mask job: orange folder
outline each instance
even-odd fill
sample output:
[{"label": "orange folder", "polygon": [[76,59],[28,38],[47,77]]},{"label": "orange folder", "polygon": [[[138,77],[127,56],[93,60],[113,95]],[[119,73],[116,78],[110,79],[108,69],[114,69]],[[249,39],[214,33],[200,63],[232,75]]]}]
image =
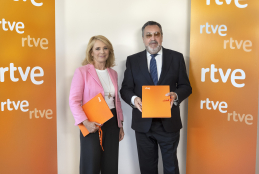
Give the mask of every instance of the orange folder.
[{"label": "orange folder", "polygon": [[[103,97],[101,93],[100,93],[86,103],[82,107],[89,121],[94,122],[96,122],[100,124],[104,124],[107,121],[113,117],[113,115]],[[89,134],[89,132],[85,126],[82,123],[78,125],[84,137]]]},{"label": "orange folder", "polygon": [[164,95],[170,92],[170,87],[161,85],[162,86],[142,86],[142,118],[170,118],[171,116],[170,96],[166,96]]}]

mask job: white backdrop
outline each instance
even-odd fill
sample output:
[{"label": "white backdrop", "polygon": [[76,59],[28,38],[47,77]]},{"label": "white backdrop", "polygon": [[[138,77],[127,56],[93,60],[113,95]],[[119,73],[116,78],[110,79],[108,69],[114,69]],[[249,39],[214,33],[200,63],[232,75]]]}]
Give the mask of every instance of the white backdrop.
[{"label": "white backdrop", "polygon": [[[163,46],[183,53],[188,71],[189,63],[190,16],[191,0],[133,0],[129,1],[115,0],[56,0],[56,40],[57,86],[57,116],[58,150],[58,174],[75,174],[79,173],[79,130],[74,124],[74,120],[69,107],[68,101],[70,86],[74,71],[77,67],[81,66],[81,63],[85,56],[85,52],[88,41],[94,35],[105,35],[112,43],[115,51],[116,65],[114,68],[118,73],[119,77],[119,88],[121,85],[127,56],[144,50],[144,47],[141,36],[141,28],[146,21],[153,20],[159,22],[162,26],[164,35]],[[131,108],[122,100],[122,107],[124,115],[124,123],[125,139],[120,143],[119,164],[119,174],[140,174],[139,168],[135,138],[134,132],[131,128]],[[187,118],[188,112],[187,108],[188,101],[186,100],[181,105],[181,115],[184,128],[181,131],[180,143],[178,149],[178,155],[180,170],[181,174],[186,174],[186,160]],[[159,172],[163,173],[162,161],[160,157],[159,166]]]}]

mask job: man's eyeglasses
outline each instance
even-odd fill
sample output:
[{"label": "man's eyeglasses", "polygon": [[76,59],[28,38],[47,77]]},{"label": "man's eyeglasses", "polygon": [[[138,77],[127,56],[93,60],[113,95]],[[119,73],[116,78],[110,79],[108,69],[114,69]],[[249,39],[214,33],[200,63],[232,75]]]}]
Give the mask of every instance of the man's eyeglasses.
[{"label": "man's eyeglasses", "polygon": [[154,32],[156,33],[151,34],[153,33],[146,33],[146,35],[145,35],[147,39],[151,38],[153,34],[155,38],[156,37],[160,37],[161,35],[161,33],[159,32]]}]

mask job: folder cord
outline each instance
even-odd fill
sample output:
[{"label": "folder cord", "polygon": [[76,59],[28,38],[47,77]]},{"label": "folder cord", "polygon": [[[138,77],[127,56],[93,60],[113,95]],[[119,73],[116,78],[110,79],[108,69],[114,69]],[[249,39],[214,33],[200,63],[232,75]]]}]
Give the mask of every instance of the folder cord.
[{"label": "folder cord", "polygon": [[100,126],[97,127],[99,127],[98,131],[99,135],[100,145],[103,151],[104,151],[103,145],[102,144],[102,140],[103,134],[102,130]]}]

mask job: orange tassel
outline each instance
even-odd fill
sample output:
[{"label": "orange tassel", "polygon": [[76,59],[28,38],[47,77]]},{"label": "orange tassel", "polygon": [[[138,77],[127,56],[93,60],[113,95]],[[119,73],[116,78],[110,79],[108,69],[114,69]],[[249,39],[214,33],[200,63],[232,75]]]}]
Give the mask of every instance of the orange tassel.
[{"label": "orange tassel", "polygon": [[104,149],[102,143],[102,138],[103,134],[102,130],[100,126],[98,126],[99,128],[98,133],[99,131],[99,135],[100,145],[103,151],[104,151]]}]

